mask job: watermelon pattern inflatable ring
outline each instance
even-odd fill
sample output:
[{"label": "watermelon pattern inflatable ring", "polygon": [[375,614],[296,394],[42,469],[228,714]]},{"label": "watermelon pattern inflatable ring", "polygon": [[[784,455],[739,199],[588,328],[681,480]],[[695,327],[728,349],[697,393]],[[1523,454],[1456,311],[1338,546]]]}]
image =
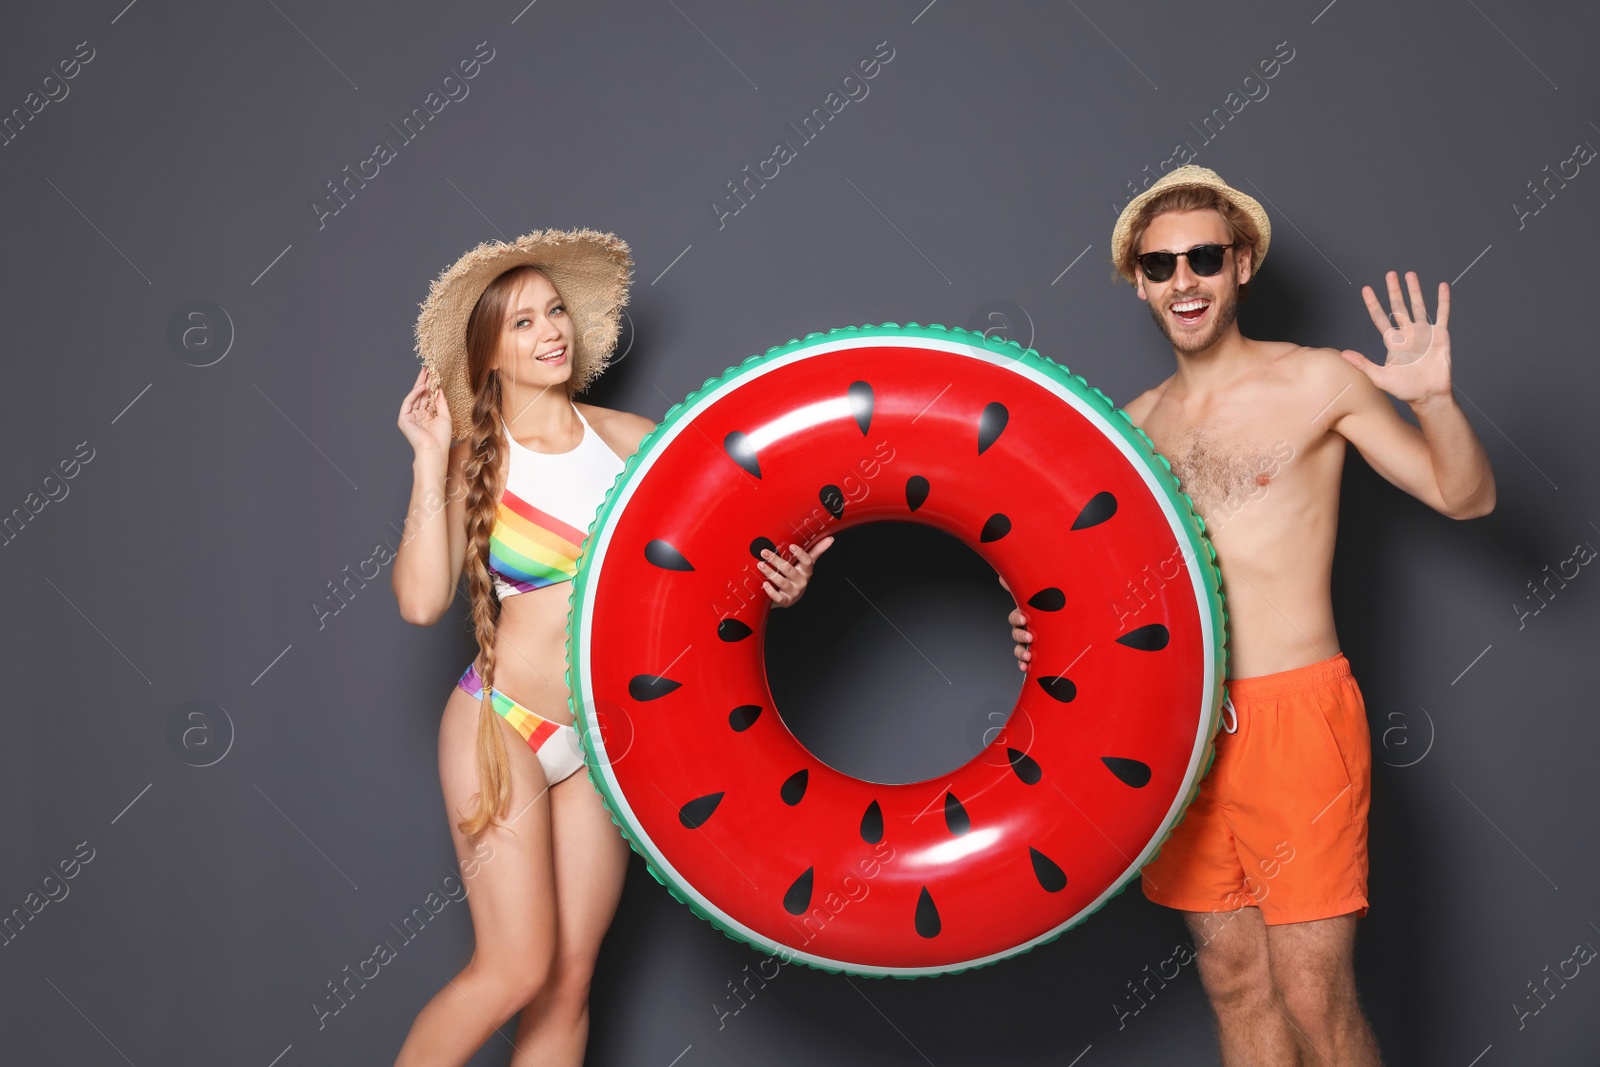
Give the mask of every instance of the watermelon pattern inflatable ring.
[{"label": "watermelon pattern inflatable ring", "polygon": [[[1126,886],[1170,834],[1209,766],[1226,673],[1225,616],[1213,551],[1189,499],[1146,436],[1101,392],[1038,353],[956,328],[886,324],[811,334],[733,367],[672,408],[629,460],[589,530],[571,598],[568,680],[590,774],[614,819],[655,878],[716,928],[765,952],[832,972],[911,978],[985,966],[1057,938]],[[926,523],[959,538],[985,558],[1028,607],[1035,651],[1015,711],[990,744],[967,764],[921,783],[884,785],[853,778],[819,761],[787,730],[766,683],[762,643],[770,600],[759,590],[758,551],[888,519]],[[823,560],[813,581],[830,580]]]}]

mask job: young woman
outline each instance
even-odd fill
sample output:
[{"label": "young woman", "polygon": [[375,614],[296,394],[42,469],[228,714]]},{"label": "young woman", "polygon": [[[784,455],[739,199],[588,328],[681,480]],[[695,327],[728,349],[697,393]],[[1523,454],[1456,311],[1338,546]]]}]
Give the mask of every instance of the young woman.
[{"label": "young woman", "polygon": [[[512,1055],[514,1064],[581,1065],[588,1033],[588,990],[600,943],[618,904],[629,850],[584,770],[564,677],[568,599],[584,534],[625,463],[654,424],[640,416],[571,401],[603,369],[615,345],[633,263],[627,246],[613,235],[584,231],[544,231],[476,247],[434,281],[416,327],[424,367],[402,404],[397,424],[414,450],[411,519],[393,566],[393,586],[404,619],[429,626],[450,610],[463,569],[479,651],[445,704],[439,738],[440,775],[453,841],[466,880],[476,948],[466,966],[419,1013],[396,1060],[397,1066],[463,1064],[511,1015],[521,1012]],[[763,588],[776,605],[792,604],[802,594],[823,543],[810,555],[794,547],[794,562],[768,555]]]}]

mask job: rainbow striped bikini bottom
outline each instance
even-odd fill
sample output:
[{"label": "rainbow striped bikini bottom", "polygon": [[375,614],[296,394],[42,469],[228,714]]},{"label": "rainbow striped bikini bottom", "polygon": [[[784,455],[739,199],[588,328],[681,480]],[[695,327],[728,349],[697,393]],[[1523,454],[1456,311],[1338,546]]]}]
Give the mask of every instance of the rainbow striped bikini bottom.
[{"label": "rainbow striped bikini bottom", "polygon": [[[491,693],[491,703],[495,711],[505,718],[535,753],[544,770],[548,785],[553,786],[585,766],[581,746],[574,726],[546,720],[497,690]],[[458,682],[458,687],[476,698],[482,693],[482,683],[474,663],[470,663]]]}]

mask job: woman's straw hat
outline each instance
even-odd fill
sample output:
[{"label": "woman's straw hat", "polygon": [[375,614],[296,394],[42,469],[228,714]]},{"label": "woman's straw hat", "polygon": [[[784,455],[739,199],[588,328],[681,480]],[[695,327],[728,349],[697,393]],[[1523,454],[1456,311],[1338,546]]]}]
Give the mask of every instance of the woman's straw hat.
[{"label": "woman's straw hat", "polygon": [[537,266],[557,289],[573,322],[575,335],[570,392],[579,393],[604,370],[619,338],[621,309],[627,304],[633,262],[628,245],[613,234],[590,229],[534,231],[509,242],[481,242],[433,280],[415,326],[416,351],[442,390],[451,413],[453,441],[468,437],[474,400],[467,373],[466,328],[471,312],[488,285],[505,270],[522,265]]},{"label": "woman's straw hat", "polygon": [[1124,259],[1134,222],[1144,204],[1162,193],[1178,187],[1203,187],[1217,190],[1223,197],[1245,213],[1254,223],[1259,234],[1253,258],[1252,275],[1258,270],[1266,255],[1271,235],[1271,227],[1265,211],[1257,200],[1230,186],[1212,169],[1190,164],[1170,171],[1130,201],[1120,214],[1112,236],[1112,262],[1120,274],[1132,284],[1135,280],[1132,271],[1124,267]]}]

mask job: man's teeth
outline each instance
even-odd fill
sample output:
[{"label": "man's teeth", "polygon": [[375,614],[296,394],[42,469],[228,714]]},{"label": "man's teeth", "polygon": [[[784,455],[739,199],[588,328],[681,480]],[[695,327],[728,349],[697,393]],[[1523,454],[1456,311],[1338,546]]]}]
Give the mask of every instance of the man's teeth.
[{"label": "man's teeth", "polygon": [[1188,312],[1203,309],[1209,305],[1209,301],[1202,299],[1196,299],[1173,304],[1172,309],[1176,312]]}]

